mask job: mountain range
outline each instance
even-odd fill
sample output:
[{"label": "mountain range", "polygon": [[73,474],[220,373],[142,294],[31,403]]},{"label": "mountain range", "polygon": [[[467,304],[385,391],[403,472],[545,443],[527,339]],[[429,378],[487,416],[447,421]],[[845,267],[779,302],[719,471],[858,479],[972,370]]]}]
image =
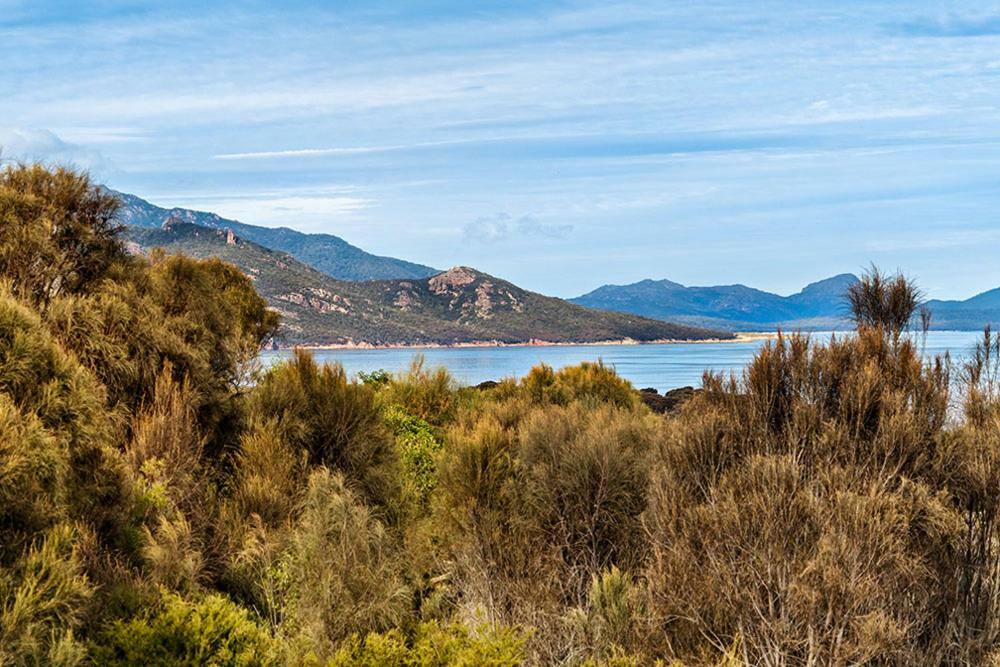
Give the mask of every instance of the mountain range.
[{"label": "mountain range", "polygon": [[257,289],[283,317],[283,344],[330,345],[417,345],[508,344],[537,342],[568,343],[632,340],[641,342],[671,339],[698,340],[732,335],[628,314],[594,310],[556,298],[540,295],[467,267],[458,267],[426,277],[357,281],[340,280],[285,253],[240,236],[232,227],[218,228],[194,224],[175,214],[158,227],[129,225],[125,233],[134,252],[145,252],[158,247],[200,258],[216,257],[234,264],[253,280]]},{"label": "mountain range", "polygon": [[[777,329],[830,330],[843,329],[851,326],[846,298],[847,289],[859,279],[856,275],[845,273],[810,284],[794,295],[783,296],[738,284],[718,286],[687,286],[667,280],[645,280],[625,285],[606,285],[569,301],[589,307],[624,312],[687,324],[731,331],[760,331]],[[962,301],[930,300],[925,304],[932,314],[931,327],[940,330],[978,330],[989,324],[1000,325],[1000,289],[995,289]]]},{"label": "mountain range", "polygon": [[[160,246],[199,257],[217,256],[235,264],[254,279],[258,289],[285,317],[285,341],[298,344],[437,344],[555,342],[588,342],[610,340],[702,339],[720,336],[719,331],[822,330],[850,328],[845,292],[859,278],[848,272],[810,284],[794,295],[784,296],[742,285],[688,286],[668,280],[644,280],[626,285],[606,285],[569,301],[542,296],[467,267],[457,267],[446,272],[404,260],[371,254],[332,234],[306,234],[285,227],[273,228],[246,224],[211,213],[182,208],[162,208],[131,194],[117,193],[124,203],[119,216],[138,252]],[[1000,288],[960,301],[929,300],[933,329],[976,330],[987,324],[1000,325]]]},{"label": "mountain range", "polygon": [[285,227],[272,228],[253,225],[223,218],[216,214],[182,208],[167,209],[156,206],[134,195],[116,192],[123,204],[118,217],[127,225],[148,228],[157,228],[173,218],[204,227],[221,230],[229,229],[242,238],[272,249],[282,251],[326,274],[337,279],[355,281],[400,278],[425,278],[440,273],[438,269],[398,259],[370,254],[338,237],[330,234],[307,234]]}]

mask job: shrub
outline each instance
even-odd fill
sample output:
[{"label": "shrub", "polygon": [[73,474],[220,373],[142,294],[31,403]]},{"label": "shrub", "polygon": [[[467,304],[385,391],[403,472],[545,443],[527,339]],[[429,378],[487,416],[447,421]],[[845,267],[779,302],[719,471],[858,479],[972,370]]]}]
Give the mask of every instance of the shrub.
[{"label": "shrub", "polygon": [[524,659],[523,650],[524,639],[523,634],[508,628],[493,628],[484,626],[472,631],[460,624],[441,625],[433,621],[418,625],[412,637],[408,637],[396,629],[383,634],[371,633],[363,637],[354,635],[339,648],[327,664],[331,667],[347,666],[368,667],[499,667],[521,665]]},{"label": "shrub", "polygon": [[660,419],[642,410],[627,410],[592,402],[526,408],[520,399],[491,405],[475,419],[462,419],[450,435],[442,460],[439,509],[451,521],[453,580],[465,609],[482,609],[493,622],[537,627],[538,631],[529,648],[535,659],[545,662],[565,660],[570,653],[573,631],[562,618],[570,608],[584,605],[593,576],[613,566],[633,570],[643,565],[645,549],[639,518],[645,509],[651,457],[661,426]]},{"label": "shrub", "polygon": [[614,370],[601,363],[584,362],[575,366],[571,366],[555,371],[544,363],[533,367],[520,383],[520,387],[534,403],[554,403],[564,405],[574,401],[585,400],[614,405],[624,408],[631,408],[639,405],[639,398],[629,382],[619,377]]},{"label": "shrub", "polygon": [[370,372],[361,371],[357,373],[358,378],[363,384],[372,386],[376,388],[380,388],[389,384],[392,380],[392,374],[388,371],[384,369],[378,369]]},{"label": "shrub", "polygon": [[593,575],[586,605],[571,611],[569,620],[575,632],[573,651],[587,656],[588,664],[629,665],[640,665],[638,656],[629,654],[627,650],[643,646],[642,626],[645,615],[640,590],[626,573],[614,566],[609,570]]},{"label": "shrub", "polygon": [[175,594],[164,593],[158,604],[139,617],[114,623],[100,636],[100,643],[92,647],[92,658],[96,664],[114,665],[241,666],[276,664],[277,647],[269,634],[255,622],[248,612],[219,595],[209,595],[195,601],[188,601]]},{"label": "shrub", "polygon": [[949,372],[942,359],[925,364],[911,340],[890,328],[863,325],[855,335],[819,346],[801,335],[766,344],[740,379],[707,375],[704,393],[685,406],[670,425],[659,452],[645,524],[653,545],[646,577],[652,618],[674,620],[657,624],[648,635],[665,639],[656,649],[697,661],[715,646],[738,646],[748,662],[976,662],[996,639],[996,626],[986,621],[997,607],[997,596],[986,592],[997,581],[995,535],[996,504],[982,490],[1000,482],[998,460],[992,439],[946,430],[949,399]]},{"label": "shrub", "polygon": [[82,570],[74,545],[74,531],[63,523],[47,531],[12,568],[0,569],[0,661],[4,664],[49,664],[70,665],[82,662],[83,650],[74,638],[73,632],[81,622],[85,605],[92,594],[92,588]]},{"label": "shrub", "polygon": [[336,365],[318,366],[310,353],[298,349],[292,359],[271,369],[250,395],[250,413],[260,424],[270,423],[276,435],[296,449],[307,452],[311,464],[329,466],[339,470],[362,491],[365,499],[383,507],[392,507],[397,501],[399,492],[398,463],[393,440],[384,426],[372,387],[348,381],[342,366]]},{"label": "shrub", "polygon": [[115,262],[128,261],[124,246],[118,235],[119,227],[115,219],[120,204],[116,196],[94,184],[87,175],[65,168],[50,169],[35,165],[9,165],[0,170],[0,276],[8,278],[15,294],[22,299],[44,310],[51,299],[61,294],[80,293],[99,281]]},{"label": "shrub", "polygon": [[401,567],[389,536],[382,525],[346,486],[341,476],[322,468],[312,473],[301,517],[290,539],[290,548],[284,567],[288,581],[286,620],[293,632],[301,633],[321,654],[330,651],[337,642],[355,632],[388,629],[402,620],[407,609],[408,597],[400,576]]},{"label": "shrub", "polygon": [[69,462],[56,439],[43,428],[35,416],[22,414],[6,394],[0,393],[0,527],[0,563],[6,563],[15,558],[32,538],[67,515],[65,484],[69,469]]},{"label": "shrub", "polygon": [[430,495],[437,486],[437,459],[443,447],[442,443],[436,438],[432,428],[426,421],[411,415],[399,406],[390,406],[385,413],[385,419],[390,431],[394,434],[406,484],[418,507],[424,511],[427,507]]},{"label": "shrub", "polygon": [[444,367],[427,369],[422,355],[416,355],[407,372],[395,375],[384,390],[387,403],[400,405],[409,413],[435,426],[440,426],[448,423],[454,418],[459,402],[459,392],[455,381]]},{"label": "shrub", "polygon": [[[34,480],[44,486],[39,491],[51,495],[50,508],[64,507],[66,514],[60,518],[93,526],[101,540],[119,548],[134,548],[136,514],[132,490],[119,452],[113,446],[114,424],[106,415],[103,390],[99,383],[52,339],[37,315],[0,290],[0,395],[6,396],[7,416],[16,408],[23,433],[28,439],[23,442],[12,441],[5,447],[6,465],[19,468],[29,458],[38,462],[43,459],[51,477]],[[62,482],[58,481],[59,470],[66,472]],[[29,445],[40,449],[27,451]]]}]

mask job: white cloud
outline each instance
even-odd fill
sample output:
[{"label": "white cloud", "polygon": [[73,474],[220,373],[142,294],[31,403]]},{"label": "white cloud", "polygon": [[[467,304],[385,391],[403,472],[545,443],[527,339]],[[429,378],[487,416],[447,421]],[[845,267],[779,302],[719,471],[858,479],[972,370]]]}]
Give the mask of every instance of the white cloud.
[{"label": "white cloud", "polygon": [[0,128],[0,153],[4,159],[23,161],[39,161],[49,163],[67,164],[94,170],[108,170],[112,165],[101,152],[65,140],[51,131],[42,129],[10,128]]},{"label": "white cloud", "polygon": [[225,160],[236,160],[270,158],[277,158],[314,157],[340,155],[353,155],[389,152],[422,148],[454,145],[468,142],[458,140],[453,141],[418,142],[418,143],[381,146],[340,147],[295,149],[234,153],[214,155],[214,159]]}]

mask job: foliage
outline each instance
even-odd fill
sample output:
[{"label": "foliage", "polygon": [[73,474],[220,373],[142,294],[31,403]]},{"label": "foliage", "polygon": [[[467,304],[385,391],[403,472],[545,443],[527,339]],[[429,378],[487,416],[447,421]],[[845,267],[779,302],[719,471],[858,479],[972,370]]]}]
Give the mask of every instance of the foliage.
[{"label": "foliage", "polygon": [[322,468],[312,473],[298,528],[292,536],[287,562],[288,600],[287,614],[294,627],[322,651],[353,633],[391,628],[403,619],[408,601],[400,576],[401,566],[385,528],[344,484],[343,478]]},{"label": "foliage", "polygon": [[652,559],[647,575],[653,617],[678,619],[659,628],[682,655],[701,655],[707,641],[728,646],[739,637],[745,661],[758,662],[790,659],[803,662],[938,661],[979,659],[979,641],[993,642],[992,626],[965,623],[996,608],[997,600],[985,583],[996,580],[994,543],[983,536],[994,523],[995,505],[981,490],[1000,482],[997,453],[989,439],[972,440],[961,430],[946,432],[950,376],[941,361],[925,366],[913,342],[877,326],[861,328],[854,336],[820,345],[798,335],[765,346],[741,378],[706,377],[704,394],[685,406],[663,445],[645,521],[652,540]]},{"label": "foliage", "polygon": [[589,400],[616,405],[625,408],[635,407],[639,402],[636,393],[628,382],[618,376],[613,370],[602,363],[584,362],[577,366],[571,366],[556,371],[543,363],[531,369],[520,384],[520,388],[536,402],[551,402],[563,405],[576,400]]},{"label": "foliage", "polygon": [[410,492],[420,507],[426,508],[431,494],[437,486],[437,459],[443,448],[443,444],[435,436],[433,428],[424,420],[409,414],[400,406],[392,406],[386,410],[384,418],[389,429],[395,436],[403,473]]},{"label": "foliage", "polygon": [[4,664],[39,664],[72,665],[81,663],[85,652],[74,637],[74,630],[80,625],[85,604],[92,593],[92,588],[83,571],[74,544],[74,530],[63,523],[45,532],[14,567],[0,571],[0,661]]},{"label": "foliage", "polygon": [[117,198],[94,185],[87,175],[64,168],[49,169],[35,165],[10,165],[0,171],[0,275],[10,278],[14,293],[20,298],[43,309],[56,295],[80,293],[100,280],[114,263],[126,260],[127,256],[118,233],[121,229],[115,219],[119,204]]},{"label": "foliage", "polygon": [[455,381],[443,366],[428,370],[422,355],[416,355],[407,371],[394,377],[384,390],[384,395],[387,403],[399,405],[417,418],[439,426],[448,422],[453,418],[458,405],[457,387]]},{"label": "foliage", "polygon": [[276,648],[270,635],[244,610],[220,595],[210,595],[194,601],[188,601],[174,594],[165,593],[157,605],[140,617],[114,623],[103,634],[92,652],[96,663],[106,665],[161,665],[229,667],[276,664]]},{"label": "foliage", "polygon": [[524,639],[518,631],[508,628],[479,627],[474,633],[461,624],[441,625],[433,621],[418,625],[411,638],[396,629],[382,634],[370,633],[363,638],[355,634],[340,647],[327,664],[331,667],[347,666],[370,667],[502,667],[522,664]]},{"label": "foliage", "polygon": [[364,384],[373,386],[377,388],[388,385],[392,380],[392,374],[388,371],[384,369],[379,369],[369,372],[359,371],[357,375],[359,380]]},{"label": "foliage", "polygon": [[906,329],[921,303],[922,295],[913,283],[900,274],[888,277],[874,267],[847,289],[847,297],[853,318],[858,328],[880,327],[889,332],[898,333]]},{"label": "foliage", "polygon": [[310,464],[329,466],[339,470],[362,490],[365,499],[383,506],[395,503],[399,492],[397,469],[398,464],[392,439],[381,419],[374,390],[369,386],[349,381],[342,367],[338,365],[318,365],[309,352],[297,350],[292,359],[271,369],[254,389],[250,396],[249,414],[260,423],[273,423],[276,435],[295,449],[307,452]]},{"label": "foliage", "polygon": [[[17,512],[33,513],[25,504],[40,503],[33,520],[54,524],[63,521],[76,521],[91,526],[101,539],[120,547],[128,547],[134,519],[132,491],[118,451],[112,445],[114,425],[105,412],[103,387],[72,356],[63,351],[48,333],[38,315],[0,291],[0,406],[5,416],[5,426],[15,438],[6,442],[0,450],[4,457],[1,469],[10,469],[11,476],[0,479],[0,492],[9,497],[19,496],[11,508],[22,507]],[[19,551],[25,545],[21,537],[42,526],[37,523],[23,526],[13,523],[1,538],[4,547]],[[24,488],[13,485],[29,471],[41,473]],[[38,495],[26,494],[33,486]]]}]

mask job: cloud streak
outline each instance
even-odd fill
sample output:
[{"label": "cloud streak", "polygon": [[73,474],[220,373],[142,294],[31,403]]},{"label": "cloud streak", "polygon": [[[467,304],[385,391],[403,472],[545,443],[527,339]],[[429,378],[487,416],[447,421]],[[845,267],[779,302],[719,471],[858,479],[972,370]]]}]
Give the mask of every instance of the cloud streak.
[{"label": "cloud streak", "polygon": [[537,239],[564,240],[573,230],[573,226],[569,224],[544,224],[531,215],[523,215],[516,218],[507,213],[502,212],[493,215],[482,216],[467,224],[463,230],[464,238],[469,241],[484,243],[494,243],[512,240]]}]

